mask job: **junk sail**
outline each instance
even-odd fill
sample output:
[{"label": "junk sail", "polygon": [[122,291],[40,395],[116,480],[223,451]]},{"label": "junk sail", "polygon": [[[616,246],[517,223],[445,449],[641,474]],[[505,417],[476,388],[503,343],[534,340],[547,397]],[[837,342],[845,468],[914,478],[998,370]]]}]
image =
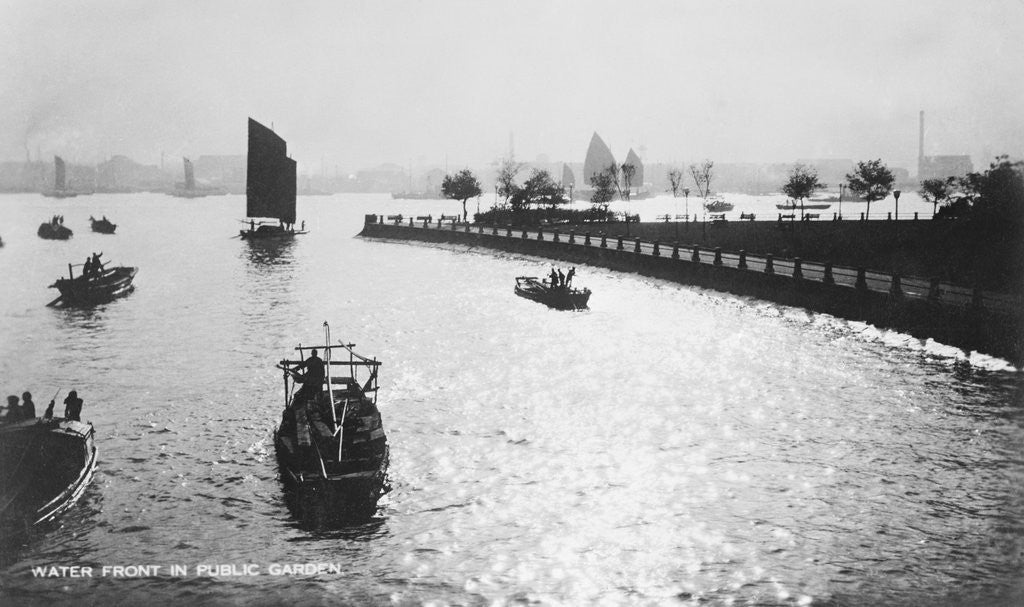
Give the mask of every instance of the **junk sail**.
[{"label": "junk sail", "polygon": [[271,130],[250,118],[248,124],[247,186],[246,185],[247,205],[246,216],[252,218],[274,218],[288,224],[294,223],[296,218],[296,162],[287,156],[286,142]]},{"label": "junk sail", "polygon": [[185,189],[191,191],[195,190],[195,183],[193,163],[187,158],[183,158],[184,164],[185,185]]},{"label": "junk sail", "polygon": [[55,180],[54,189],[57,191],[66,191],[66,165],[62,158],[58,156],[54,156],[55,168]]}]

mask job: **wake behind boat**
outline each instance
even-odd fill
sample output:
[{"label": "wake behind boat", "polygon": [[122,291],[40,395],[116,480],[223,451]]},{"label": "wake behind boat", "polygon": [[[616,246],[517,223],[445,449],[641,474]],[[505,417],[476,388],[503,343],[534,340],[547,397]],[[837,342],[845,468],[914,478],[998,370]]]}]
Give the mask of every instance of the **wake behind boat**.
[{"label": "wake behind boat", "polygon": [[249,117],[246,198],[247,204],[246,213],[249,229],[240,231],[241,239],[290,238],[297,234],[304,234],[304,221],[299,231],[293,229],[296,218],[296,162],[287,156],[287,144],[282,138],[263,125]]},{"label": "wake behind boat", "polygon": [[94,443],[94,429],[91,424],[59,418],[55,419],[33,419],[0,425],[0,519],[4,526],[16,530],[50,521],[71,507],[85,491],[95,472],[97,457],[97,450]]},{"label": "wake behind boat", "polygon": [[516,278],[515,294],[521,297],[542,303],[556,309],[563,310],[579,310],[586,309],[591,292],[588,288],[578,289],[565,286],[551,286],[547,282],[536,277],[528,277],[522,276]]},{"label": "wake behind boat", "polygon": [[[391,488],[387,484],[389,449],[377,404],[379,362],[354,353],[352,344],[330,345],[329,328],[324,322],[326,345],[296,348],[301,360],[282,360],[277,367],[284,370],[285,390],[285,408],[274,438],[281,476],[289,506],[304,525],[314,527],[327,527],[368,520],[377,512],[379,498]],[[303,386],[293,395],[296,382]],[[316,355],[318,351],[324,352],[323,360]],[[366,375],[359,378],[359,371],[365,371]]]},{"label": "wake behind boat", "polygon": [[96,269],[84,270],[78,277],[74,276],[74,268],[83,266],[68,264],[69,278],[59,278],[48,287],[58,289],[61,295],[46,305],[51,307],[60,306],[89,306],[107,302],[129,294],[134,290],[133,280],[139,268],[122,266],[107,268],[96,259]]}]

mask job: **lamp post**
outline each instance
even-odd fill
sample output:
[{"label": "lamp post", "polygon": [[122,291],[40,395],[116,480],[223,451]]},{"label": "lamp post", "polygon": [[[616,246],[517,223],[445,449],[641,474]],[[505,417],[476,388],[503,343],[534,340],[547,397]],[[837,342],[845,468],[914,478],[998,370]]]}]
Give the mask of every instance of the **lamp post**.
[{"label": "lamp post", "polygon": [[901,190],[894,190],[893,193],[895,200],[895,232],[898,238],[898,220],[899,222],[898,213],[898,202],[901,194]]},{"label": "lamp post", "polygon": [[684,188],[683,191],[685,199],[685,207],[686,221],[689,222],[690,218],[689,219],[688,206],[688,196],[690,192],[690,188]]},{"label": "lamp post", "polygon": [[846,185],[841,183],[839,187],[840,188],[839,197],[839,209],[838,218],[842,221],[842,215],[841,208],[843,197],[844,192]]}]

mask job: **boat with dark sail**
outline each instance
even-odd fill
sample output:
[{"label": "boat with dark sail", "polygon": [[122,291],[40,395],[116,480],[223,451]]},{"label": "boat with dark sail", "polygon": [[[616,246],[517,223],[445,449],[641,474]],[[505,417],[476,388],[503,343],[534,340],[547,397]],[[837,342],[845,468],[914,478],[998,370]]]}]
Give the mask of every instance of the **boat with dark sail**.
[{"label": "boat with dark sail", "polygon": [[249,229],[240,231],[241,239],[291,238],[297,234],[304,234],[304,222],[299,230],[295,230],[297,181],[296,174],[296,161],[288,157],[286,141],[271,130],[249,117],[248,126],[248,144],[246,198],[246,215]]},{"label": "boat with dark sail", "polygon": [[[275,447],[288,505],[304,526],[329,527],[365,521],[376,514],[380,498],[390,490],[387,478],[389,449],[377,403],[379,361],[356,354],[352,344],[331,345],[328,324],[324,322],[325,344],[318,346],[298,346],[299,360],[288,359],[280,361],[278,367],[284,371],[285,406],[280,424],[274,434]],[[310,369],[315,367],[323,368],[322,376]],[[303,387],[292,395],[296,383],[301,383]],[[321,360],[317,355],[317,351],[325,353]]]},{"label": "boat with dark sail", "polygon": [[54,156],[55,173],[54,188],[51,190],[42,192],[43,195],[49,197],[62,198],[75,197],[78,193],[68,189],[66,181],[66,166],[64,160],[58,156]]},{"label": "boat with dark sail", "polygon": [[98,220],[90,216],[89,218],[92,231],[104,234],[114,234],[117,225],[112,223],[104,216]]},{"label": "boat with dark sail", "polygon": [[58,279],[48,287],[58,289],[61,295],[46,305],[52,307],[85,307],[107,302],[129,294],[134,290],[133,280],[139,268],[120,266],[106,268],[106,264],[97,261],[97,269],[90,268],[88,272],[83,271],[79,276],[74,276],[74,268],[85,264],[78,265],[68,264],[69,277]]},{"label": "boat with dark sail", "polygon": [[72,230],[63,225],[63,218],[60,216],[54,216],[47,222],[41,223],[37,231],[37,235],[41,238],[45,239],[66,240],[70,238],[73,234]]},{"label": "boat with dark sail", "polygon": [[515,294],[521,297],[542,303],[550,307],[561,310],[581,310],[587,308],[591,292],[589,288],[578,289],[573,287],[555,285],[551,285],[545,280],[534,277],[521,276],[516,278]]},{"label": "boat with dark sail", "polygon": [[95,432],[92,424],[60,418],[50,419],[32,419],[0,425],[0,519],[5,529],[17,531],[53,520],[72,506],[86,490],[95,472],[97,461],[97,451],[94,439]]}]

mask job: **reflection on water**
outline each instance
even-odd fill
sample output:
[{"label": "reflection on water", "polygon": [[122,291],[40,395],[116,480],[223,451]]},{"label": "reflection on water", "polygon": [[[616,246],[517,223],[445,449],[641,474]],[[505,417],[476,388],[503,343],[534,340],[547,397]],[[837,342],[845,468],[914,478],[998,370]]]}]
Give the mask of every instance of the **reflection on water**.
[{"label": "reflection on water", "polygon": [[[19,288],[16,296],[0,300],[0,374],[9,393],[77,388],[97,429],[100,465],[86,500],[55,529],[34,537],[0,567],[0,603],[27,599],[65,603],[84,595],[95,603],[423,604],[698,604],[819,605],[1013,604],[1024,578],[1024,381],[1003,364],[833,317],[580,265],[577,280],[594,290],[590,312],[568,315],[514,296],[514,276],[540,274],[550,265],[543,260],[461,247],[433,247],[354,239],[365,213],[410,213],[385,197],[338,197],[299,201],[311,233],[284,243],[252,243],[230,238],[241,196],[212,204],[98,196],[64,207],[66,221],[84,220],[101,202],[122,224],[101,246],[142,269],[134,295],[83,314],[44,309],[53,267],[100,247],[87,232],[59,252],[40,239],[13,240],[0,254],[0,282]],[[303,531],[289,513],[277,472],[271,433],[283,406],[281,375],[273,365],[298,342],[318,342],[324,319],[345,339],[382,361],[380,402],[391,450],[391,491],[379,519],[365,526],[323,533]],[[30,568],[37,564],[259,564],[341,562],[342,575],[34,580]],[[12,221],[37,222],[33,200],[9,199]],[[170,231],[186,204],[194,229]]]}]

